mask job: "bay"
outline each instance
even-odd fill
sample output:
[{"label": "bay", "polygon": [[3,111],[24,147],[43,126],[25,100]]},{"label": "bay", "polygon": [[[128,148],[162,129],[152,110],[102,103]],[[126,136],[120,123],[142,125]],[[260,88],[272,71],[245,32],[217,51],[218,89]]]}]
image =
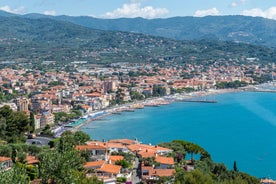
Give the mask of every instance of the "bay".
[{"label": "bay", "polygon": [[139,109],[134,112],[125,112],[119,115],[110,115],[101,120],[89,123],[80,129],[89,134],[92,139],[101,140],[105,140],[121,138],[137,139],[144,143],[157,144],[163,142],[167,142],[178,139],[193,142],[200,145],[212,155],[212,159],[216,162],[223,162],[229,169],[233,169],[233,162],[236,161],[239,170],[248,173],[257,177],[267,177],[276,179],[276,166],[275,162],[276,150],[276,93],[242,92],[235,92],[208,96],[209,99],[215,100],[219,101],[216,103],[175,102],[169,105],[154,107],[147,107],[143,109]]}]

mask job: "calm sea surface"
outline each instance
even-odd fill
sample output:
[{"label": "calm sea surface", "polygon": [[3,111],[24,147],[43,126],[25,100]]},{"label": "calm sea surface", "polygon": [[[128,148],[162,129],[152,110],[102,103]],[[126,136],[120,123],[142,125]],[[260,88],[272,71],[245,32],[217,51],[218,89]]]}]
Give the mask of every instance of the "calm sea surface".
[{"label": "calm sea surface", "polygon": [[276,93],[266,93],[240,92],[238,93],[228,93],[206,97],[211,100],[217,100],[219,103],[210,103],[176,102],[168,105],[157,107],[148,107],[131,112],[125,112],[119,115],[110,115],[101,120],[92,122],[83,127],[82,130],[90,135],[92,139],[103,140],[122,138],[137,139],[145,143],[157,144],[161,142],[168,142],[177,139],[190,141],[200,145],[204,148],[211,154],[214,161],[225,163],[229,169],[232,169],[234,160],[236,160],[239,171],[246,172],[257,177],[270,177],[276,179]]}]

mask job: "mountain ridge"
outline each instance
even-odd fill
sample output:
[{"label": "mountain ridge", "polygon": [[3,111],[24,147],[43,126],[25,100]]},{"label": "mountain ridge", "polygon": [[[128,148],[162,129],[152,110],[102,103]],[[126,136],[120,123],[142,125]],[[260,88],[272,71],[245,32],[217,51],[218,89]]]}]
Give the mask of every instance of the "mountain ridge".
[{"label": "mountain ridge", "polygon": [[275,20],[258,17],[252,17],[240,15],[213,16],[197,17],[188,16],[184,17],[157,18],[155,19],[145,19],[140,17],[132,18],[104,19],[86,16],[71,16],[63,15],[55,16],[33,13],[22,15],[13,14],[2,11],[0,11],[0,16],[4,16],[8,17],[15,16],[32,19],[36,19],[47,18],[56,20],[69,22],[89,28],[111,31],[122,31],[146,34],[180,40],[195,40],[206,39],[239,42],[258,45],[262,45],[272,47],[276,47],[276,22]]},{"label": "mountain ridge", "polygon": [[[259,17],[252,17],[236,15],[224,16],[189,17],[175,17],[163,19],[154,19],[132,18],[108,19],[102,19],[85,16],[75,17],[67,16],[61,15],[63,16],[53,16],[47,17],[52,19],[65,21],[86,27],[103,30],[120,31],[132,32],[146,34],[180,40],[208,39],[239,42],[259,45],[263,45],[271,47],[276,47],[276,21]],[[32,15],[24,15],[29,18],[34,18]]]},{"label": "mountain ridge", "polygon": [[93,62],[109,63],[114,62],[158,62],[175,61],[180,63],[191,62],[207,62],[223,58],[223,59],[244,58],[254,57],[259,58],[263,63],[276,60],[276,54],[274,49],[261,46],[251,45],[226,41],[221,41],[204,39],[198,40],[178,40],[139,33],[116,31],[109,31],[89,28],[71,23],[67,21],[54,20],[50,18],[25,18],[21,16],[0,16],[0,49],[1,53],[0,60],[5,61],[13,60],[20,61],[42,61],[47,60],[66,61],[85,60]]}]

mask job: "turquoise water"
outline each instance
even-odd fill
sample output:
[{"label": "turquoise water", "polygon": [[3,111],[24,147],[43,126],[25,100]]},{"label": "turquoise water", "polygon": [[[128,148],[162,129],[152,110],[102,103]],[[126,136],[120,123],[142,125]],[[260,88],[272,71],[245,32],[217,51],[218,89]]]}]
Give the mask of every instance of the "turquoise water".
[{"label": "turquoise water", "polygon": [[168,105],[157,107],[148,107],[131,112],[125,112],[119,115],[110,115],[99,121],[93,121],[82,128],[82,130],[90,135],[92,139],[104,140],[119,138],[128,138],[132,139],[137,138],[144,143],[150,143],[154,144],[171,141],[175,139],[180,139],[190,141],[198,144],[203,147],[211,154],[214,161],[225,163],[229,169],[232,169],[234,160],[236,160],[239,171],[246,172],[257,177],[270,177],[276,179],[276,166],[275,162],[276,152],[276,93],[264,93],[240,92],[238,93],[229,93],[210,96],[208,98],[217,100],[219,103],[210,103],[176,102]]}]

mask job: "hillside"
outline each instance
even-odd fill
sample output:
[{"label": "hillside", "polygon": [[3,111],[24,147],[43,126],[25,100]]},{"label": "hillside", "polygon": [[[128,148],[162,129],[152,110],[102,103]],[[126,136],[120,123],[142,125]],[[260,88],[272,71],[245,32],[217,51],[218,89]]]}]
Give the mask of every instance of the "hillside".
[{"label": "hillside", "polygon": [[46,18],[65,21],[86,27],[96,29],[114,31],[122,31],[140,33],[180,40],[208,39],[239,42],[267,46],[272,47],[276,47],[276,21],[259,17],[238,16],[218,16],[196,17],[176,17],[160,19],[127,18],[113,19],[102,19],[85,16],[79,16],[77,17],[61,15],[63,16],[49,16],[35,13],[23,15],[12,14],[0,10],[0,16],[10,17],[15,16],[34,19]]},{"label": "hillside", "polygon": [[[266,19],[258,17],[236,16],[218,16],[196,17],[176,17],[164,19],[150,19],[137,18],[131,19],[127,18],[115,19],[100,19],[89,17],[52,16],[47,16],[52,19],[67,21],[76,24],[95,29],[132,32],[140,33],[170,38],[180,40],[209,39],[216,40],[231,41],[276,47],[276,21],[274,20]],[[33,18],[42,17],[35,14],[29,14],[24,16],[26,17]]]},{"label": "hillside", "polygon": [[48,60],[65,61],[84,60],[101,63],[120,62],[152,62],[175,61],[179,63],[190,62],[214,61],[218,59],[231,59],[240,60],[249,57],[255,57],[259,58],[261,62],[270,62],[276,60],[276,54],[274,50],[269,48],[238,43],[217,41],[200,40],[198,41],[180,41],[164,38],[128,32],[112,31],[105,31],[87,28],[67,22],[54,20],[45,18],[35,19],[31,19],[14,16],[0,16],[0,49],[1,53],[0,58],[1,61],[13,60],[18,61],[41,61]]}]

